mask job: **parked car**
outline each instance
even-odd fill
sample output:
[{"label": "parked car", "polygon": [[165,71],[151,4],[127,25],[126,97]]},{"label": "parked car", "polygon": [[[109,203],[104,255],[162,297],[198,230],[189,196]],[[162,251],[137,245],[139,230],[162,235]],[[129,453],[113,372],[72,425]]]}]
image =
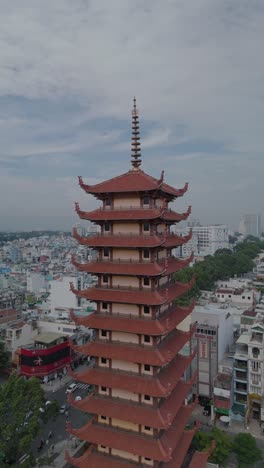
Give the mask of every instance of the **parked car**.
[{"label": "parked car", "polygon": [[39,408],[39,411],[42,413],[44,413],[47,408],[51,403],[52,405],[52,402],[48,400],[49,401],[46,401],[43,407]]},{"label": "parked car", "polygon": [[81,401],[82,399],[82,397],[80,396],[76,396],[75,399],[75,401]]},{"label": "parked car", "polygon": [[66,390],[66,393],[70,393],[74,392],[77,388],[77,384],[75,383],[71,383],[73,384],[70,384]]},{"label": "parked car", "polygon": [[60,409],[60,414],[65,414],[67,410],[68,412],[69,408],[69,405],[67,404],[65,404],[61,406]]}]

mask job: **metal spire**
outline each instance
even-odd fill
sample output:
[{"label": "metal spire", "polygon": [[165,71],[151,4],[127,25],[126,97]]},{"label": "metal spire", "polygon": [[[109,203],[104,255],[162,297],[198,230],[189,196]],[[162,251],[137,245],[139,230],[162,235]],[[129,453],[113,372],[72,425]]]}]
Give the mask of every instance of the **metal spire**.
[{"label": "metal spire", "polygon": [[136,99],[134,96],[133,103],[132,118],[132,122],[131,153],[131,161],[133,168],[134,171],[139,170],[139,168],[141,164],[141,155],[140,150],[141,152],[140,143],[139,121],[137,106],[136,108]]}]

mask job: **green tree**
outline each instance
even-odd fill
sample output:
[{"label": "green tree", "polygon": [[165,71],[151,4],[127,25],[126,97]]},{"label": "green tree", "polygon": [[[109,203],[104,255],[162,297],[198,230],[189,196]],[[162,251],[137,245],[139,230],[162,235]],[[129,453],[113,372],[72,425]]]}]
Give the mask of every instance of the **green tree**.
[{"label": "green tree", "polygon": [[5,350],[5,346],[4,342],[0,341],[0,370],[7,368],[9,363],[9,355],[7,351]]},{"label": "green tree", "polygon": [[213,429],[210,433],[199,431],[195,434],[192,444],[195,450],[201,451],[209,449],[211,445],[212,440],[216,441],[215,442],[215,448],[212,454],[209,459],[210,462],[222,465],[225,465],[226,462],[232,449],[232,440],[228,434],[217,428],[213,428]]},{"label": "green tree", "polygon": [[237,456],[238,463],[240,468],[247,468],[254,465],[255,462],[262,459],[262,454],[261,450],[257,447],[255,438],[251,434],[247,433],[240,433],[235,436],[233,444],[233,449]]},{"label": "green tree", "polygon": [[[11,375],[6,383],[0,386],[0,453],[5,462],[12,466],[17,466],[18,459],[30,449],[32,441],[36,436],[40,428],[39,418],[40,414],[39,408],[44,404],[44,393],[42,388],[38,379],[34,378],[26,380],[22,377]],[[1,461],[1,467],[5,465]]]}]

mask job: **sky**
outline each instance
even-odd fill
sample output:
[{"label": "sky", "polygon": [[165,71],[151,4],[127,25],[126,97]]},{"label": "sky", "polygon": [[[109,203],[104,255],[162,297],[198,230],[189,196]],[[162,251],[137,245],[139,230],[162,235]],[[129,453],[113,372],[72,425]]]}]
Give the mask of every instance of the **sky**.
[{"label": "sky", "polygon": [[88,211],[97,208],[98,202],[79,188],[77,176],[82,175],[86,183],[95,184],[130,170],[131,100],[136,96],[139,111],[142,153],[142,170],[158,178],[164,169],[166,182],[179,188],[189,181],[189,192],[172,207],[180,212],[192,204],[192,216],[203,224],[223,223],[235,229],[242,214],[262,212],[264,193],[263,175],[264,171],[264,67],[263,54],[264,32],[264,0],[99,0],[14,0],[10,2],[0,0],[1,19],[0,44],[0,230],[62,229],[69,230],[78,220],[74,212],[74,202],[79,200],[81,209]]}]

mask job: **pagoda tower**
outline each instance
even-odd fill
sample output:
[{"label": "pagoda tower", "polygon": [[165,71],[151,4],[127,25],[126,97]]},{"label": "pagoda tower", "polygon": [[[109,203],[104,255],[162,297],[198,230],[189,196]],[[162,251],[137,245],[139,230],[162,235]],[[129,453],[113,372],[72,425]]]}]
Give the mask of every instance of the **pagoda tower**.
[{"label": "pagoda tower", "polygon": [[191,237],[191,231],[185,238],[171,232],[171,225],[187,219],[191,209],[181,215],[168,207],[171,202],[184,195],[188,188],[187,182],[181,190],[164,183],[164,171],[158,180],[141,170],[141,155],[138,114],[135,98],[132,113],[132,145],[130,170],[122,175],[92,186],[86,185],[80,176],[79,183],[84,192],[94,195],[101,203],[100,208],[90,212],[82,211],[77,203],[76,210],[80,218],[98,224],[100,233],[87,237],[81,237],[75,229],[74,236],[81,245],[86,245],[97,250],[98,256],[96,261],[81,263],[71,259],[77,269],[98,276],[97,285],[86,290],[76,290],[71,284],[71,290],[79,297],[88,299],[96,303],[96,311],[85,317],[72,316],[75,322],[95,330],[94,338],[83,346],[71,345],[75,351],[94,357],[93,363],[83,372],[71,374],[76,380],[94,385],[92,393],[81,401],[69,400],[73,406],[93,416],[84,427],[77,429],[68,424],[68,431],[80,439],[90,442],[87,451],[79,458],[66,457],[73,466],[84,468],[131,468],[135,467],[174,468],[181,467],[197,427],[187,430],[186,426],[195,404],[188,402],[196,376],[196,350],[192,348],[192,330],[190,315],[194,304],[182,308],[176,301],[192,287],[194,280],[187,283],[180,283],[174,280],[174,273],[188,265],[191,259],[183,260],[172,255],[173,249],[187,242]]}]

